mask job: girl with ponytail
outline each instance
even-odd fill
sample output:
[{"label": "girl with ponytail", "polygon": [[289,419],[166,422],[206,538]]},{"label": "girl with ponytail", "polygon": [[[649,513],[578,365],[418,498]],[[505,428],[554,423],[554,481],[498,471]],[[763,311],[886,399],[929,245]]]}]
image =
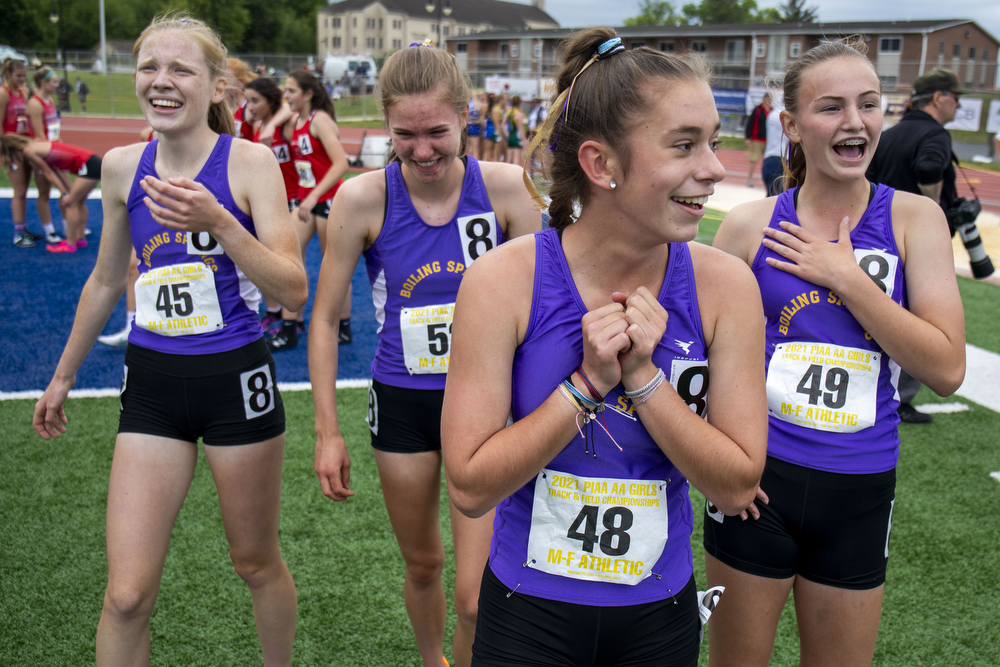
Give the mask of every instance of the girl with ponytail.
[{"label": "girl with ponytail", "polygon": [[766,318],[766,381],[769,416],[767,460],[756,502],[747,505],[740,518],[724,516],[710,502],[704,514],[707,583],[726,587],[710,632],[710,666],[767,666],[772,652],[778,619],[793,590],[803,665],[869,666],[875,651],[888,558],[899,444],[896,384],[900,366],[944,397],[959,388],[965,372],[964,317],[956,282],[947,224],[940,208],[928,199],[867,181],[865,175],[882,132],[881,83],[860,38],[823,43],[797,58],[784,75],[783,129],[792,145],[785,167],[787,190],[776,197],[736,206],[724,219],[713,244],[749,265],[758,281]]},{"label": "girl with ponytail", "polygon": [[473,665],[698,665],[700,619],[690,543],[693,516],[688,494],[689,480],[726,512],[735,515],[752,500],[764,462],[766,429],[763,369],[763,317],[750,270],[726,254],[694,242],[707,199],[725,172],[715,155],[720,123],[702,63],[645,48],[626,50],[612,29],[596,27],[571,36],[562,44],[557,97],[539,134],[550,147],[552,228],[494,249],[467,271],[456,302],[448,381],[441,424],[447,479],[456,508],[471,518],[496,510],[492,543],[482,582]]},{"label": "girl with ponytail", "polygon": [[96,640],[97,666],[149,664],[150,615],[156,600],[172,528],[193,477],[200,440],[216,484],[229,555],[236,571],[249,586],[264,666],[290,665],[296,623],[297,591],[279,550],[278,530],[285,417],[271,358],[256,317],[261,291],[280,302],[300,308],[307,296],[307,281],[288,214],[278,165],[268,148],[232,138],[233,120],[226,106],[225,47],[203,22],[182,16],[157,17],[135,42],[135,88],[143,113],[158,139],[109,151],[102,162],[104,224],[96,267],[83,288],[72,333],[50,384],[35,407],[33,425],[42,438],[57,437],[66,431],[65,403],[79,368],[127,285],[132,250],[139,258],[140,278],[135,282],[136,313],[125,354],[118,433],[112,462],[107,507],[108,580]]}]

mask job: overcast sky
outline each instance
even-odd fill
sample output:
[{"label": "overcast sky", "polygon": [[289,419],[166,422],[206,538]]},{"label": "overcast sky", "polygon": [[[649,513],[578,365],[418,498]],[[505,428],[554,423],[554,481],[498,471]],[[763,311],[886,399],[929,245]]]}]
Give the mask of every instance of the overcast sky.
[{"label": "overcast sky", "polygon": [[[1000,39],[1000,0],[961,0],[953,5],[936,0],[910,0],[906,3],[873,2],[869,0],[807,0],[807,6],[820,6],[819,19],[823,22],[878,20],[937,19],[970,19],[975,21],[995,38]],[[623,19],[639,14],[639,0],[619,0],[613,3],[606,0],[545,0],[546,11],[563,27],[575,27],[595,25],[622,25]],[[780,0],[758,0],[758,7],[779,6]],[[690,0],[677,0],[672,3],[678,10]]]}]

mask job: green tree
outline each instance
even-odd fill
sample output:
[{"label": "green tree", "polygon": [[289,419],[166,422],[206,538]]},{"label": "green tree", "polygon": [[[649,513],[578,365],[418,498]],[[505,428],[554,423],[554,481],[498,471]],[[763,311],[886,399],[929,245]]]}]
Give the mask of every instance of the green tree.
[{"label": "green tree", "polygon": [[781,22],[816,22],[818,19],[818,9],[815,5],[807,7],[805,4],[806,0],[787,0],[787,2],[778,6],[781,13]]},{"label": "green tree", "polygon": [[624,19],[624,26],[650,26],[679,25],[683,17],[677,14],[673,5],[666,0],[640,0],[640,15]]},{"label": "green tree", "polygon": [[759,9],[755,0],[701,0],[699,4],[690,3],[683,6],[682,11],[685,19],[692,24],[747,23],[762,23],[777,22],[780,18],[780,13],[772,8]]}]

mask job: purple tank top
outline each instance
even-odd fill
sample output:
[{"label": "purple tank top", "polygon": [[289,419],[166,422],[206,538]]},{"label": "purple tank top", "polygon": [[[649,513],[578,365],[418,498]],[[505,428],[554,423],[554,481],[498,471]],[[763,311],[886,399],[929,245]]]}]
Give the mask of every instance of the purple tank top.
[{"label": "purple tank top", "polygon": [[[130,344],[172,354],[207,354],[237,349],[255,341],[263,335],[256,316],[261,294],[209,233],[185,233],[163,227],[154,220],[143,202],[146,193],[138,183],[147,175],[157,176],[154,164],[158,139],[148,143],[142,154],[127,202],[132,242],[139,261],[140,277],[135,286],[137,307],[136,319],[129,336]],[[228,182],[228,163],[232,136],[221,134],[208,160],[194,180],[205,186],[226,210],[245,228],[256,237],[253,220],[236,206]]]},{"label": "purple tank top", "polygon": [[364,254],[379,326],[379,342],[371,368],[373,378],[387,385],[415,389],[444,390],[450,352],[452,315],[460,281],[465,270],[477,257],[506,240],[492,209],[477,161],[468,157],[461,195],[455,216],[445,225],[431,226],[422,220],[410,200],[398,163],[391,163],[385,170],[387,185],[386,215],[381,232],[375,242]]},{"label": "purple tank top", "polygon": [[[497,506],[489,563],[494,573],[512,591],[547,599],[597,606],[624,606],[666,599],[681,590],[692,576],[691,528],[692,516],[687,481],[647,433],[619,384],[605,398],[604,423],[618,445],[597,425],[584,425],[586,440],[578,435],[531,481]],[[575,286],[555,228],[536,233],[536,261],[531,316],[524,340],[515,353],[512,381],[512,419],[523,419],[549,397],[558,384],[577,368],[583,357],[581,320],[587,310]],[[652,357],[682,398],[699,414],[705,414],[708,383],[708,366],[690,254],[686,244],[671,244],[669,260],[658,299],[669,313],[667,329]]]},{"label": "purple tank top", "polygon": [[[832,290],[816,285],[769,266],[765,258],[779,256],[761,245],[751,266],[760,286],[766,320],[766,349],[769,420],[768,454],[786,462],[828,472],[859,474],[884,472],[895,467],[898,457],[898,395],[896,391],[899,368],[861,326]],[[880,184],[850,238],[860,267],[897,303],[906,308],[906,290],[903,268],[893,233],[891,211],[894,189]],[[799,224],[795,209],[793,189],[778,196],[769,226],[776,229],[780,220]]]}]

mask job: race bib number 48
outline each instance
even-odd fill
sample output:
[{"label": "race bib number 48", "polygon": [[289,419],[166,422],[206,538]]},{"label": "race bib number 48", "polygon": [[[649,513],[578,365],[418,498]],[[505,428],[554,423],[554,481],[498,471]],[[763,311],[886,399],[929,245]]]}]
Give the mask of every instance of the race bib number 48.
[{"label": "race bib number 48", "polygon": [[212,332],[224,326],[213,272],[210,267],[200,262],[172,265],[150,270],[140,276],[135,285],[136,303],[136,325],[157,334],[168,336],[192,335]]},{"label": "race bib number 48", "polygon": [[875,420],[877,392],[882,353],[863,349],[810,342],[806,343],[783,343],[776,345],[768,370],[766,384],[769,412],[778,419],[812,429],[833,432],[855,432],[872,426]]},{"label": "race bib number 48", "polygon": [[410,375],[447,373],[450,358],[451,330],[455,304],[452,303],[411,308],[402,308],[400,314],[400,326],[405,364]]},{"label": "race bib number 48", "polygon": [[634,585],[649,577],[667,542],[668,524],[665,485],[664,480],[645,480],[591,478],[543,469],[536,478],[527,554],[531,567],[554,575],[583,580]]}]

